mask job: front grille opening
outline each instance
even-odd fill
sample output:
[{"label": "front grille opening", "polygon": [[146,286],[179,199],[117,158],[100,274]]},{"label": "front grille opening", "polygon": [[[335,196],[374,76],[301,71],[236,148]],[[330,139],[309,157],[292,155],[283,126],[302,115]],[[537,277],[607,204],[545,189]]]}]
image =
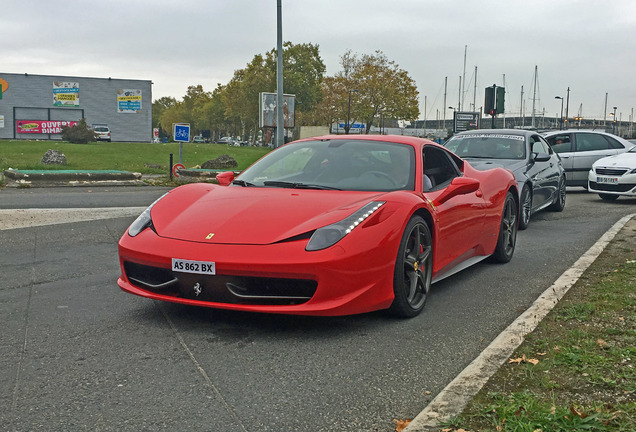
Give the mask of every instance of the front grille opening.
[{"label": "front grille opening", "polygon": [[127,277],[132,284],[147,291],[166,296],[221,303],[253,305],[293,305],[305,303],[311,299],[317,290],[317,284],[316,280],[284,278],[255,277],[224,275],[204,275],[174,272],[170,269],[144,265],[125,261],[124,268]]},{"label": "front grille opening", "polygon": [[590,186],[595,190],[605,191],[620,192],[627,192],[635,188],[636,188],[636,184],[610,184],[602,183],[590,182]]}]

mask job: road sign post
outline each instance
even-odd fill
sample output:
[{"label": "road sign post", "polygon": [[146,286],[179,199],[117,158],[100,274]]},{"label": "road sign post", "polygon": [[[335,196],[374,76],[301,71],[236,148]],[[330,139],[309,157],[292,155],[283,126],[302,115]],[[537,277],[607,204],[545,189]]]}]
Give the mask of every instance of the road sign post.
[{"label": "road sign post", "polygon": [[179,163],[182,163],[183,142],[190,142],[190,124],[186,123],[174,123],[173,126],[173,136],[175,141],[180,142],[179,155]]}]

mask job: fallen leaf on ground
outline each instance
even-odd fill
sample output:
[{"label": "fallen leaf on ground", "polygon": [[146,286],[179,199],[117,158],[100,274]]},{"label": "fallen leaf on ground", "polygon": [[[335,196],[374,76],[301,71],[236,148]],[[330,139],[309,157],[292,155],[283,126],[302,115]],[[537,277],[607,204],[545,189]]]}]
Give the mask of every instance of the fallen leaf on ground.
[{"label": "fallen leaf on ground", "polygon": [[396,426],[395,431],[398,432],[402,432],[405,427],[411,422],[411,419],[404,420],[400,419],[401,420],[395,419],[392,421],[396,422]]}]

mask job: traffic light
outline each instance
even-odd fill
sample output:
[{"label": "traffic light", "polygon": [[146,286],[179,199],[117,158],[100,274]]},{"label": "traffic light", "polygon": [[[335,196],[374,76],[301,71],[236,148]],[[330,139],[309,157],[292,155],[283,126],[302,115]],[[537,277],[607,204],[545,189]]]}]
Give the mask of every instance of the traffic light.
[{"label": "traffic light", "polygon": [[485,96],[484,113],[492,116],[504,113],[505,99],[505,88],[494,85],[485,89]]},{"label": "traffic light", "polygon": [[494,95],[496,86],[491,86],[493,87],[487,87],[485,90],[485,95],[484,114],[487,114],[494,115],[494,111],[495,105],[494,107],[495,99]]},{"label": "traffic light", "polygon": [[503,87],[496,87],[496,101],[495,110],[496,114],[503,114],[504,112],[505,98],[505,88]]}]

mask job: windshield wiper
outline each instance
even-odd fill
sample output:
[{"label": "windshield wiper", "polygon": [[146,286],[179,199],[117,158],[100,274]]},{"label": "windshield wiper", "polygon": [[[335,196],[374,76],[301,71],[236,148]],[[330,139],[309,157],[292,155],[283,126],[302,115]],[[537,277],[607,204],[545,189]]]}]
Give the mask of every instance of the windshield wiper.
[{"label": "windshield wiper", "polygon": [[246,187],[251,186],[255,186],[254,184],[243,180],[234,180],[232,183],[232,184],[241,186]]},{"label": "windshield wiper", "polygon": [[274,181],[265,181],[263,184],[266,186],[281,187],[285,187],[299,189],[305,189],[328,190],[341,190],[341,189],[334,187],[322,185],[314,184],[308,184],[296,182]]}]

